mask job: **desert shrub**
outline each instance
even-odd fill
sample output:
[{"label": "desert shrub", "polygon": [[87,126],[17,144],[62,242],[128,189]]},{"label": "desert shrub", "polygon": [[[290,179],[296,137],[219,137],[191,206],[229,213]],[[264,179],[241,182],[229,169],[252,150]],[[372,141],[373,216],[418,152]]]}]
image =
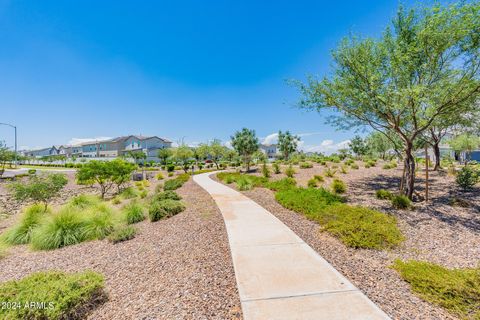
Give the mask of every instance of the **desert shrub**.
[{"label": "desert shrub", "polygon": [[148,212],[150,221],[153,222],[154,222],[158,221],[167,216],[167,213],[164,208],[160,205],[160,201],[152,201],[149,206]]},{"label": "desert shrub", "polygon": [[84,217],[83,216],[84,221],[82,226],[81,226],[83,234],[82,238],[86,240],[103,239],[107,236],[113,231],[114,225],[112,213],[111,209],[104,206],[100,206],[89,209],[86,213],[83,213]]},{"label": "desert shrub", "polygon": [[270,178],[271,175],[270,170],[265,162],[262,166],[262,173],[263,177],[268,178]]},{"label": "desert shrub", "polygon": [[394,247],[401,243],[404,239],[397,225],[395,217],[386,214],[378,211],[363,207],[357,206],[351,206],[344,204],[339,204],[330,206],[317,215],[318,222],[322,225],[322,229],[332,234],[340,239],[345,244],[350,247],[357,248],[381,249]]},{"label": "desert shrub", "polygon": [[294,187],[295,187],[296,183],[295,179],[287,177],[279,180],[268,182],[266,185],[266,187],[274,191],[278,191],[288,189]]},{"label": "desert shrub", "polygon": [[117,196],[112,199],[112,204],[120,204],[122,201],[120,197]]},{"label": "desert shrub", "polygon": [[278,163],[274,162],[272,166],[273,170],[274,173],[276,174],[280,174],[281,172],[280,167]]},{"label": "desert shrub", "polygon": [[324,182],[324,180],[323,176],[319,175],[314,175],[314,179],[321,183],[322,182]]},{"label": "desert shrub", "polygon": [[148,195],[148,191],[146,190],[144,190],[140,192],[139,195],[141,199],[143,199],[147,197]]},{"label": "desert shrub", "polygon": [[164,186],[163,183],[160,183],[156,185],[155,190],[156,193],[161,192],[162,192]]},{"label": "desert shrub", "polygon": [[142,181],[136,181],[135,184],[136,187],[143,187],[143,185]]},{"label": "desert shrub", "polygon": [[240,177],[241,174],[237,172],[234,173],[230,172],[221,172],[216,174],[217,178],[222,181],[228,184],[235,182],[238,177]]},{"label": "desert shrub", "polygon": [[131,226],[127,226],[121,225],[121,226],[117,228],[108,236],[108,240],[114,244],[132,239],[135,237],[137,231],[135,227]]},{"label": "desert shrub", "polygon": [[175,165],[171,164],[167,165],[167,172],[169,173],[173,173],[175,170]]},{"label": "desert shrub", "polygon": [[339,179],[334,179],[331,185],[331,187],[334,193],[338,194],[342,194],[345,193],[347,188],[345,182]]},{"label": "desert shrub", "polygon": [[79,209],[86,209],[96,205],[100,203],[100,199],[97,196],[93,195],[82,194],[77,196],[73,197],[69,200],[68,205],[75,207]]},{"label": "desert shrub", "polygon": [[89,310],[104,299],[103,289],[104,285],[104,279],[102,275],[89,271],[71,274],[55,271],[34,273],[19,280],[13,280],[0,284],[0,301],[7,303],[20,303],[23,305],[32,302],[43,302],[47,303],[45,308],[34,307],[4,308],[0,309],[0,317],[4,319],[82,319]]},{"label": "desert shrub", "polygon": [[35,204],[26,208],[19,222],[10,229],[2,236],[2,240],[9,244],[25,244],[30,242],[32,234],[35,228],[39,226],[41,222],[49,211],[44,212],[44,206],[39,204]]},{"label": "desert shrub", "polygon": [[167,215],[167,217],[170,217],[175,215],[185,210],[185,205],[181,202],[177,200],[167,199],[158,202],[161,207],[166,211]]},{"label": "desert shrub", "polygon": [[168,177],[172,177],[174,174],[173,172],[168,172]]},{"label": "desert shrub", "polygon": [[295,173],[296,173],[292,165],[290,165],[286,168],[285,173],[285,175],[290,178],[293,178]]},{"label": "desert shrub", "polygon": [[384,164],[382,168],[387,170],[390,169],[395,168],[389,163],[385,163],[387,164]]},{"label": "desert shrub", "polygon": [[138,192],[134,188],[128,187],[129,188],[125,188],[121,193],[121,197],[125,199],[129,199],[136,198],[138,196]]},{"label": "desert shrub", "polygon": [[345,166],[341,166],[341,171],[339,171],[343,174],[347,174],[348,173],[346,167]]},{"label": "desert shrub", "polygon": [[133,224],[144,220],[145,219],[144,208],[141,204],[135,201],[133,201],[128,204],[122,208],[122,212],[124,216],[125,221],[129,224]]},{"label": "desert shrub", "polygon": [[467,166],[462,167],[460,171],[457,173],[456,178],[456,182],[458,186],[464,190],[467,190],[472,189],[473,186],[478,183],[479,179],[479,173],[473,169],[472,170],[471,166],[467,165]]},{"label": "desert shrub", "polygon": [[166,190],[168,191],[161,192],[154,195],[153,200],[154,201],[159,201],[167,199],[176,200],[180,200],[182,199],[180,195],[179,195],[175,192],[170,190]]},{"label": "desert shrub", "polygon": [[155,177],[156,177],[157,180],[163,180],[164,178],[163,174],[160,172],[158,173],[157,173]]},{"label": "desert shrub", "polygon": [[253,189],[254,188],[254,184],[253,180],[246,176],[240,176],[236,181],[237,187],[240,191],[244,191]]},{"label": "desert shrub", "polygon": [[44,203],[44,211],[46,211],[48,203],[52,199],[59,194],[59,193],[65,186],[69,182],[65,175],[56,173],[54,174],[31,175],[27,182],[23,182],[21,181],[12,183],[8,186],[16,200],[21,201],[25,201],[30,200],[36,203]]},{"label": "desert shrub", "polygon": [[393,196],[393,194],[387,190],[384,189],[380,189],[376,191],[376,198],[384,200],[391,200]]},{"label": "desert shrub", "polygon": [[29,172],[27,173],[32,175],[36,173],[36,169],[30,169],[27,171]]},{"label": "desert shrub", "polygon": [[150,186],[150,182],[147,180],[143,180],[142,182],[144,187],[146,187],[146,188]]},{"label": "desert shrub", "polygon": [[51,216],[37,228],[33,231],[31,239],[32,248],[36,250],[49,250],[58,248],[79,243],[85,240],[85,235],[84,231],[85,219],[83,219],[77,209],[68,206],[63,208],[57,213]]},{"label": "desert shrub", "polygon": [[411,285],[412,290],[423,299],[429,302],[440,306],[448,310],[463,319],[480,319],[480,310],[479,306],[480,296],[480,268],[447,269],[442,266],[427,262],[417,261],[413,260],[404,262],[399,260],[395,260],[393,268],[398,271],[402,278]]},{"label": "desert shrub", "polygon": [[409,198],[404,195],[396,195],[391,198],[392,206],[397,209],[407,209],[411,207],[411,202]]},{"label": "desert shrub", "polygon": [[340,157],[336,156],[331,156],[329,157],[329,161],[330,161],[334,163],[340,163],[341,161]]},{"label": "desert shrub", "polygon": [[178,175],[176,178],[168,180],[164,183],[164,190],[175,190],[181,187],[186,182],[189,180],[190,176],[189,174],[180,174],[182,175]]},{"label": "desert shrub", "polygon": [[470,201],[457,197],[454,196],[449,199],[449,205],[454,206],[462,207],[465,208],[469,208],[474,206],[474,204]]},{"label": "desert shrub", "polygon": [[350,166],[352,169],[356,170],[360,169],[359,168],[358,164],[354,163],[353,162]]},{"label": "desert shrub", "polygon": [[336,173],[336,170],[332,170],[331,168],[327,167],[325,170],[325,176],[328,177],[334,177]]},{"label": "desert shrub", "polygon": [[304,162],[300,163],[300,168],[303,169],[313,168],[313,164],[312,164],[309,162]]},{"label": "desert shrub", "polygon": [[315,188],[319,185],[317,185],[317,180],[314,178],[312,178],[308,180],[307,184],[309,188]]},{"label": "desert shrub", "polygon": [[327,206],[344,200],[342,198],[322,188],[315,189],[313,188],[296,188],[288,188],[278,191],[275,195],[276,200],[283,206],[288,209],[304,214],[308,217],[314,215]]}]

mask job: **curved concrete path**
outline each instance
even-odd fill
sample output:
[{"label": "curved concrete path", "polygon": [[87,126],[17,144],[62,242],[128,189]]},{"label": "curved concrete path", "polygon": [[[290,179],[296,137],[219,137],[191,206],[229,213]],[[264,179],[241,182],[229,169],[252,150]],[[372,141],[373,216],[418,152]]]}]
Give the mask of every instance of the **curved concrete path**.
[{"label": "curved concrete path", "polygon": [[273,215],[262,207],[244,195],[209,178],[210,172],[194,176],[194,181],[211,194],[223,215],[228,235],[244,319],[283,319],[287,320],[298,319],[326,319],[330,320],[345,319],[389,319],[389,317],[291,230]]}]

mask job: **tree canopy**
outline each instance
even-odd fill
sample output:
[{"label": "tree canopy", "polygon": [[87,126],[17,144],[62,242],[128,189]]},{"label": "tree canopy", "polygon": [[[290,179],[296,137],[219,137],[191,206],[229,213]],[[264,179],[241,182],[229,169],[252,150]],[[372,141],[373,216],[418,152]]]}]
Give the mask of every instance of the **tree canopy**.
[{"label": "tree canopy", "polygon": [[284,133],[281,131],[278,132],[278,148],[282,155],[285,160],[288,160],[291,154],[297,151],[298,143],[300,141],[300,137],[296,135],[292,135],[288,130]]},{"label": "tree canopy", "polygon": [[478,108],[474,102],[480,91],[479,73],[480,65],[479,61],[480,35],[479,15],[480,3],[461,3],[444,7],[440,5],[408,11],[401,7],[392,22],[392,27],[388,27],[379,39],[352,36],[344,39],[333,53],[334,66],[332,74],[320,80],[311,76],[306,83],[297,83],[302,94],[299,106],[311,110],[333,109],[338,112],[328,120],[342,129],[354,126],[368,126],[380,132],[391,132],[398,136],[402,143],[405,171],[403,192],[411,199],[413,194],[415,177],[414,144],[416,138],[431,127],[439,117],[447,117],[457,113],[467,113],[474,108]]},{"label": "tree canopy", "polygon": [[232,146],[242,158],[242,160],[245,166],[247,171],[249,171],[252,158],[252,155],[258,150],[259,146],[259,141],[254,130],[246,129],[248,128],[244,128],[239,131],[236,131],[232,137],[231,135],[231,142]]}]

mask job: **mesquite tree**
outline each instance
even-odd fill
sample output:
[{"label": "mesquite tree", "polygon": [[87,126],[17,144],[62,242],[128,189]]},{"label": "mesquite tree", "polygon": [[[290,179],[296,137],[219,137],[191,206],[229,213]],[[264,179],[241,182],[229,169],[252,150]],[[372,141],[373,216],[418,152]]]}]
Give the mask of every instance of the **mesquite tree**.
[{"label": "mesquite tree", "polygon": [[480,3],[462,3],[444,7],[437,5],[426,9],[406,11],[401,7],[393,21],[393,28],[387,28],[379,39],[351,37],[344,39],[333,54],[334,68],[331,75],[320,80],[310,77],[306,84],[297,83],[303,96],[298,106],[319,111],[329,108],[339,112],[330,121],[342,128],[367,125],[380,132],[393,132],[402,142],[404,165],[404,174],[402,179],[403,193],[411,199],[414,191],[415,177],[414,144],[417,138],[432,127],[436,119],[458,113],[466,113],[476,106],[474,102],[480,92],[479,69],[480,26],[479,19]]},{"label": "mesquite tree", "polygon": [[242,130],[236,132],[231,138],[231,142],[232,146],[242,158],[247,172],[250,170],[250,166],[253,154],[259,149],[259,141],[254,130],[250,130],[244,127]]},{"label": "mesquite tree", "polygon": [[285,160],[288,160],[290,155],[293,153],[297,151],[298,143],[300,141],[300,137],[296,135],[292,135],[288,130],[284,133],[281,131],[278,132],[278,148]]}]

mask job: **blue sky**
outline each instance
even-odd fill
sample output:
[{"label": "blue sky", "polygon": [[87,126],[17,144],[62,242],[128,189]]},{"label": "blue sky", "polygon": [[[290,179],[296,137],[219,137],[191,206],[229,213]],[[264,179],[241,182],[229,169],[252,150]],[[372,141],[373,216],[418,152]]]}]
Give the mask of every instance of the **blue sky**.
[{"label": "blue sky", "polygon": [[[156,135],[193,144],[215,138],[226,141],[235,130],[245,127],[255,129],[258,136],[274,142],[272,134],[281,129],[301,134],[305,150],[333,150],[355,133],[339,132],[325,124],[321,114],[302,112],[293,106],[299,96],[295,89],[286,84],[285,79],[304,79],[306,74],[323,75],[330,69],[330,52],[344,35],[355,33],[377,37],[397,10],[398,1],[88,1],[0,1],[0,121],[18,125],[19,146],[29,148],[69,143],[74,139],[109,137],[131,134]],[[0,125],[0,139],[13,146],[13,131]]]}]

